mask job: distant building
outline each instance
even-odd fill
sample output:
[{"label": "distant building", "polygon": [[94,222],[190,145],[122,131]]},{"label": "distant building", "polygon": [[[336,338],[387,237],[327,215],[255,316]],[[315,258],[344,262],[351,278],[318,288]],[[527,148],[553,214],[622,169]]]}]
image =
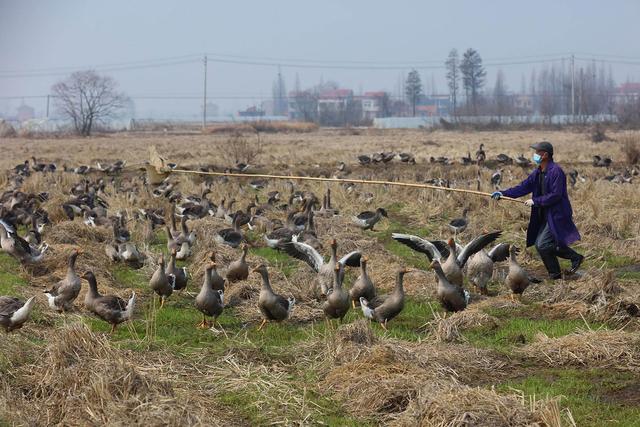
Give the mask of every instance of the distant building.
[{"label": "distant building", "polygon": [[621,84],[618,88],[618,93],[622,95],[640,96],[640,83],[634,82],[628,82]]},{"label": "distant building", "polygon": [[349,101],[353,99],[353,91],[350,89],[338,89],[334,90],[331,90],[320,93],[318,99],[318,113],[343,111],[346,107]]},{"label": "distant building", "polygon": [[33,119],[35,116],[35,112],[33,108],[23,103],[17,109],[17,115],[16,117],[19,122],[22,122]]},{"label": "distant building", "polygon": [[366,92],[359,98],[362,104],[362,119],[366,121],[372,120],[376,118],[382,117],[383,113],[383,100],[386,95],[385,91],[375,91],[373,92]]},{"label": "distant building", "polygon": [[516,95],[513,97],[514,101],[514,106],[516,111],[520,114],[533,114],[534,110],[533,97],[529,95]]},{"label": "distant building", "polygon": [[450,114],[451,102],[448,95],[422,95],[418,101],[416,107],[416,114],[422,116],[447,116]]},{"label": "distant building", "polygon": [[265,116],[265,112],[257,107],[256,106],[252,106],[243,111],[239,111],[238,114],[241,117],[261,117]]}]

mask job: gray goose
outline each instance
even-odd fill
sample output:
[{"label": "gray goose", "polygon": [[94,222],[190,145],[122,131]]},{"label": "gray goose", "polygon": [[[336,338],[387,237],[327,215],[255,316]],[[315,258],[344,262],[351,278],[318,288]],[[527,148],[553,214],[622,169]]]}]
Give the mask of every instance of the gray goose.
[{"label": "gray goose", "polygon": [[204,279],[201,289],[195,300],[195,306],[203,315],[202,321],[196,326],[199,328],[209,328],[210,326],[206,318],[208,316],[213,317],[212,326],[215,326],[215,322],[222,312],[224,307],[224,289],[215,290],[212,284],[211,277],[212,271],[216,268],[216,264],[212,262],[213,263],[208,264],[205,270]]},{"label": "gray goose", "polygon": [[35,297],[31,297],[25,302],[24,302],[17,298],[6,296],[0,296],[0,326],[8,333],[21,328],[28,319],[35,305]]},{"label": "gray goose", "polygon": [[363,230],[369,230],[374,231],[373,228],[383,217],[388,218],[387,211],[383,208],[377,208],[375,212],[369,211],[364,211],[353,217],[353,221],[357,226]]},{"label": "gray goose", "polygon": [[437,297],[444,309],[450,312],[457,312],[465,309],[468,304],[470,296],[468,292],[462,288],[462,286],[452,283],[448,280],[439,262],[435,260],[431,263],[431,267],[435,272],[438,279],[437,293]]},{"label": "gray goose", "polygon": [[467,271],[467,276],[469,280],[480,294],[484,295],[488,294],[487,284],[491,279],[493,275],[494,262],[505,261],[509,255],[509,244],[505,243],[501,243],[496,245],[488,252],[483,249],[472,256],[468,262]]},{"label": "gray goose", "polygon": [[[327,291],[333,286],[333,280],[334,268],[338,263],[344,266],[348,266],[355,267],[359,265],[361,256],[360,251],[353,251],[347,254],[338,260],[337,257],[337,243],[336,239],[332,239],[330,244],[331,250],[331,255],[329,261],[325,263],[323,257],[311,246],[305,243],[292,241],[284,246],[284,250],[292,257],[305,261],[318,275],[318,283],[321,296],[327,295]],[[341,274],[345,274],[343,269]]]},{"label": "gray goose", "polygon": [[177,252],[173,249],[171,253],[170,261],[166,267],[165,271],[165,275],[168,277],[174,276],[174,282],[173,291],[182,291],[187,288],[188,278],[188,273],[186,267],[178,268],[176,265],[176,260]]},{"label": "gray goose", "polygon": [[[439,240],[434,240],[430,241],[413,235],[397,233],[392,234],[393,239],[417,251],[425,254],[430,261],[435,260],[441,262],[443,270],[448,280],[460,286],[463,284],[463,274],[462,269],[470,257],[498,238],[502,232],[497,231],[480,235],[463,247],[455,243],[453,239],[449,239],[446,243]],[[446,256],[446,261],[442,263],[442,261]]]},{"label": "gray goose", "polygon": [[509,251],[509,270],[505,282],[511,291],[511,299],[514,300],[516,296],[520,298],[523,293],[531,283],[540,283],[541,280],[530,276],[518,263],[516,259],[517,249],[515,246],[510,246]]},{"label": "gray goose", "polygon": [[465,208],[462,213],[462,217],[453,219],[449,224],[449,227],[454,234],[455,235],[464,231],[467,227],[469,223],[468,221],[467,214],[469,210],[468,208]]},{"label": "gray goose", "polygon": [[42,260],[49,246],[45,243],[38,247],[31,245],[18,235],[13,227],[4,221],[0,219],[0,247],[6,252],[22,263],[36,263]]},{"label": "gray goose", "polygon": [[170,296],[173,292],[175,284],[175,276],[171,275],[167,276],[165,272],[165,261],[162,254],[158,260],[158,266],[151,278],[149,284],[152,290],[161,297],[161,303],[160,308],[162,308],[166,298]]},{"label": "gray goose", "polygon": [[97,316],[108,323],[112,325],[111,334],[115,331],[118,324],[131,320],[134,310],[136,298],[135,292],[132,292],[132,295],[128,301],[124,301],[123,299],[113,295],[101,295],[98,290],[96,278],[91,271],[88,271],[81,277],[89,282],[89,290],[86,295],[85,300],[85,307]]},{"label": "gray goose", "polygon": [[360,303],[360,298],[363,297],[369,302],[373,301],[376,296],[376,290],[374,285],[368,275],[366,265],[367,267],[368,257],[362,257],[360,261],[361,273],[353,284],[349,291],[350,296],[353,308]]},{"label": "gray goose", "polygon": [[218,231],[214,238],[217,242],[221,244],[225,244],[234,248],[238,247],[244,240],[244,237],[238,225],[237,219],[237,215],[234,214],[232,222],[233,228],[226,228]]},{"label": "gray goose", "polygon": [[77,298],[81,289],[81,282],[80,278],[77,274],[75,268],[77,257],[82,253],[78,250],[74,250],[69,258],[67,273],[65,278],[53,285],[53,287],[45,292],[48,302],[50,308],[59,311],[68,311],[71,309],[73,301]]},{"label": "gray goose", "polygon": [[217,291],[220,290],[224,291],[225,287],[225,279],[217,273],[217,268],[215,252],[210,252],[210,259],[213,265],[212,269],[210,273],[210,280],[212,288]]},{"label": "gray goose", "polygon": [[295,305],[295,298],[292,297],[288,299],[273,292],[270,284],[267,267],[263,264],[262,264],[252,270],[252,272],[255,272],[261,275],[262,279],[262,285],[258,301],[258,306],[264,318],[258,330],[261,330],[268,321],[281,321],[287,319],[290,315]]},{"label": "gray goose", "polygon": [[343,276],[341,273],[342,266],[338,263],[334,269],[334,284],[332,288],[328,290],[327,298],[323,305],[323,311],[328,319],[340,319],[340,323],[350,308],[350,295],[342,288]]},{"label": "gray goose", "polygon": [[243,244],[241,248],[242,249],[242,253],[239,259],[231,263],[227,269],[226,278],[229,283],[232,283],[245,280],[249,277],[249,266],[246,260],[246,258],[248,251],[248,244]]},{"label": "gray goose", "polygon": [[387,331],[387,322],[396,317],[404,308],[404,299],[405,295],[403,287],[403,279],[404,275],[413,271],[402,268],[398,271],[396,277],[396,285],[392,293],[387,296],[381,304],[374,308],[370,306],[370,302],[363,297],[360,297],[360,302],[362,311],[365,317],[379,323]]}]

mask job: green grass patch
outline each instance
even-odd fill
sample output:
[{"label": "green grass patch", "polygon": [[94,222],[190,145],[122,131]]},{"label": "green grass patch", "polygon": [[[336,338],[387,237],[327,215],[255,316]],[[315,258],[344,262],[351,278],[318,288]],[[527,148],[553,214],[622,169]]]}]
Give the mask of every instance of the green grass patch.
[{"label": "green grass patch", "polygon": [[27,285],[27,281],[18,274],[21,270],[19,262],[9,255],[3,252],[4,253],[0,253],[0,295],[17,296],[18,288]]},{"label": "green grass patch", "polygon": [[298,268],[304,268],[306,267],[299,264],[303,261],[297,261],[285,253],[268,247],[255,247],[250,249],[250,253],[253,255],[258,256],[266,260],[269,266],[276,268],[282,272],[286,277],[290,277]]},{"label": "green grass patch", "polygon": [[[640,408],[637,397],[624,391],[638,389],[638,378],[630,373],[607,370],[546,369],[524,379],[515,380],[499,385],[498,389],[506,392],[513,388],[523,391],[526,396],[535,396],[536,398],[557,396],[561,396],[561,406],[569,408],[578,426],[637,426],[640,418]],[[628,396],[634,403],[626,400]]]},{"label": "green grass patch", "polygon": [[111,271],[115,281],[119,284],[125,287],[141,289],[139,288],[147,288],[148,282],[148,277],[140,270],[135,270],[127,266],[122,264],[117,264]]},{"label": "green grass patch", "polygon": [[408,227],[400,222],[389,219],[389,225],[387,229],[383,231],[377,231],[373,232],[378,241],[384,246],[386,250],[399,257],[405,261],[410,266],[424,270],[428,270],[430,262],[426,256],[394,240],[391,235],[393,233],[402,233],[416,235],[422,237],[428,236],[430,232],[429,227],[422,227],[414,228]]},{"label": "green grass patch", "polygon": [[[561,319],[552,319],[521,317],[516,316],[529,314],[525,312],[515,313],[502,312],[494,309],[486,312],[502,320],[499,327],[483,327],[471,329],[464,332],[464,336],[475,346],[492,349],[509,355],[514,347],[531,342],[535,335],[539,332],[543,333],[552,338],[564,336],[586,327],[585,323],[582,319],[578,320],[572,319],[565,320]],[[589,323],[589,327],[596,329],[603,325],[595,323]]]}]

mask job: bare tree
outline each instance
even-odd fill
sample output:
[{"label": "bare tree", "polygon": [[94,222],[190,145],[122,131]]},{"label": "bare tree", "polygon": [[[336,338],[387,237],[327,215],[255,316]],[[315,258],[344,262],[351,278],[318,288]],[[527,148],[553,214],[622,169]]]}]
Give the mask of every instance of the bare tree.
[{"label": "bare tree", "polygon": [[497,117],[500,122],[503,116],[509,114],[510,100],[507,92],[507,88],[503,71],[499,69],[496,76],[496,80],[494,88],[494,93],[495,109]]},{"label": "bare tree", "polygon": [[460,70],[462,75],[463,87],[465,88],[467,99],[467,105],[471,100],[471,104],[474,114],[477,113],[477,107],[479,98],[480,90],[484,85],[485,82],[486,72],[482,64],[482,60],[478,52],[471,48],[469,48],[463,55],[462,61],[460,66]]},{"label": "bare tree", "polygon": [[286,92],[285,81],[279,69],[278,74],[276,80],[274,81],[272,89],[273,97],[274,115],[279,116],[284,116],[288,115],[287,101]]},{"label": "bare tree", "polygon": [[412,107],[412,115],[415,116],[416,108],[417,103],[422,92],[422,85],[421,80],[419,74],[416,70],[412,70],[408,75],[406,80],[405,91],[407,98],[409,102]]},{"label": "bare tree", "polygon": [[60,113],[72,121],[76,132],[84,136],[89,136],[96,124],[103,124],[116,117],[125,109],[129,102],[128,98],[123,92],[119,92],[117,82],[109,76],[102,76],[91,70],[74,72],[68,78],[53,85],[52,90],[57,107]]},{"label": "bare tree", "polygon": [[447,70],[446,77],[450,95],[453,109],[453,116],[455,117],[457,114],[457,94],[459,89],[460,73],[460,62],[457,50],[453,48],[450,52],[445,64]]}]

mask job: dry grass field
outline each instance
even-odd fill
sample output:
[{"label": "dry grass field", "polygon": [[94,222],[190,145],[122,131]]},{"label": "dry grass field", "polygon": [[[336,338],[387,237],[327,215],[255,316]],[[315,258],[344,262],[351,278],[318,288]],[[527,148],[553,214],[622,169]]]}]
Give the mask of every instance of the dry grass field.
[{"label": "dry grass field", "polygon": [[[585,131],[436,132],[363,129],[324,129],[303,133],[260,134],[261,149],[248,172],[419,182],[437,178],[448,179],[452,187],[493,192],[490,176],[502,168],[502,188],[518,184],[531,170],[514,165],[496,165],[496,154],[531,156],[529,145],[545,138],[554,143],[557,160],[567,172],[576,168],[581,178],[569,192],[582,240],[575,247],[586,256],[582,278],[533,284],[516,303],[503,283],[508,264],[498,263],[487,297],[472,292],[471,303],[463,312],[445,314],[435,297],[436,279],[426,258],[391,239],[393,231],[440,239],[451,237],[447,223],[469,207],[469,227],[456,237],[464,243],[486,230],[502,230],[501,240],[523,247],[529,212],[524,205],[477,196],[423,189],[360,185],[351,189],[337,183],[295,182],[295,189],[312,191],[320,198],[329,187],[340,215],[315,221],[326,255],[330,238],[337,238],[340,255],[358,249],[369,258],[369,274],[382,295],[392,291],[396,272],[402,265],[425,271],[405,277],[407,299],[403,312],[384,329],[363,319],[361,310],[350,310],[343,323],[327,323],[311,287],[316,274],[304,263],[267,247],[259,231],[246,231],[250,266],[267,263],[274,291],[297,299],[291,319],[257,330],[262,318],[256,305],[261,282],[258,274],[225,290],[226,309],[219,319],[225,333],[195,328],[201,316],[192,303],[201,285],[208,252],[215,248],[223,270],[241,251],[214,243],[215,232],[230,225],[212,216],[187,222],[198,234],[192,257],[184,263],[191,272],[187,292],[172,295],[161,310],[148,285],[158,254],[167,252],[164,230],[144,242],[144,224],[133,219],[128,225],[134,241],[150,255],[139,271],[109,261],[103,247],[112,237],[109,229],[84,225],[81,218],[68,222],[61,207],[75,184],[104,177],[97,172],[82,176],[61,169],[126,159],[125,173],[105,177],[109,213],[124,209],[132,219],[137,208],[163,207],[169,212],[168,199],[152,197],[143,184],[141,167],[151,147],[182,168],[220,170],[234,166],[227,133],[197,134],[119,134],[81,139],[4,139],[0,169],[6,171],[32,157],[59,165],[56,173],[30,175],[22,185],[23,192],[50,192],[49,200],[41,204],[52,220],[42,236],[51,248],[40,265],[23,267],[6,253],[0,254],[0,295],[38,298],[31,320],[20,330],[0,336],[0,425],[340,425],[455,426],[631,426],[640,424],[640,176],[625,184],[607,180],[608,176],[639,168],[627,163],[621,140],[640,138],[635,132],[607,132],[613,141],[593,143]],[[84,251],[78,260],[79,271],[94,270],[101,292],[128,297],[134,289],[139,295],[134,319],[109,335],[109,326],[83,309],[86,281],[72,311],[61,315],[49,309],[42,291],[65,276],[67,255],[77,246]],[[269,191],[278,190],[286,197],[291,190],[287,181],[272,181],[262,190],[253,190],[246,179],[212,179],[210,201],[235,198],[242,209],[257,196],[263,204]],[[417,164],[402,164],[397,158],[387,164],[359,165],[357,155],[384,151],[411,152]],[[389,214],[371,231],[361,231],[352,224],[351,215],[383,206]],[[172,175],[176,192],[199,195],[204,176]],[[547,278],[536,252],[531,248],[518,254],[519,262],[534,275]],[[459,159],[469,152],[473,158],[481,142],[487,154],[486,166],[462,165]],[[593,155],[611,156],[610,168],[592,167]],[[449,156],[451,165],[431,163],[429,157]],[[359,270],[349,269],[344,283],[350,287]],[[253,145],[259,138],[249,132],[243,137]],[[1,180],[4,191],[9,189],[8,171]],[[268,217],[284,219],[284,212],[272,211]]]}]

